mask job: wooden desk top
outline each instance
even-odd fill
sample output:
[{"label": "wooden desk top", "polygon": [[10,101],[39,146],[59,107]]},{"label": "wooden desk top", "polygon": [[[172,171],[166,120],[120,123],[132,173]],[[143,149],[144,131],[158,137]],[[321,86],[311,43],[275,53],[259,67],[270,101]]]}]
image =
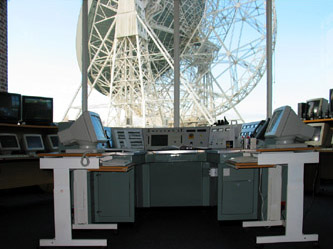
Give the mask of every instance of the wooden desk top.
[{"label": "wooden desk top", "polygon": [[[61,153],[55,152],[53,153],[37,153],[38,157],[81,157],[85,154],[83,153]],[[108,155],[108,153],[88,153],[84,155],[87,157],[100,157]]]},{"label": "wooden desk top", "polygon": [[329,118],[325,119],[321,119],[309,120],[305,120],[302,122],[307,123],[311,123],[326,122],[333,122],[333,118]]},{"label": "wooden desk top", "polygon": [[266,168],[272,168],[276,166],[274,165],[259,165],[256,163],[245,163],[241,164],[237,163],[234,164],[230,163],[231,166],[236,169],[249,169]]},{"label": "wooden desk top", "polygon": [[321,153],[333,153],[333,148],[320,148],[317,150],[315,150]]},{"label": "wooden desk top", "polygon": [[134,166],[136,164],[132,163],[125,166],[100,166],[99,169],[90,169],[87,171],[92,172],[127,172],[131,170]]},{"label": "wooden desk top", "polygon": [[255,157],[248,156],[244,156],[242,157],[238,157],[228,160],[227,159],[227,164],[236,169],[247,169],[264,168],[271,168],[275,166],[276,165],[258,165],[258,159]]}]

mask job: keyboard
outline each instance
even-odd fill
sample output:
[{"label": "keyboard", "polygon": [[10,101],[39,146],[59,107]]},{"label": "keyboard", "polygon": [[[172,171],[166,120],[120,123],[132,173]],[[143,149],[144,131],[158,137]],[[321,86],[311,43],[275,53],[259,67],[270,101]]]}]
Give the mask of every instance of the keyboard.
[{"label": "keyboard", "polygon": [[124,159],[116,158],[114,159],[113,159],[102,161],[102,166],[126,166],[130,164],[131,162],[131,161],[127,159],[128,160]]}]

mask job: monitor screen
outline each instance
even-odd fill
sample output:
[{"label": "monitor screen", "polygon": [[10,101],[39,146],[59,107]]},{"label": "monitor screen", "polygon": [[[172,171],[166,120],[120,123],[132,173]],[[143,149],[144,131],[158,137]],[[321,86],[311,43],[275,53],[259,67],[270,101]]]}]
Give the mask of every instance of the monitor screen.
[{"label": "monitor screen", "polygon": [[267,134],[270,133],[275,133],[281,120],[282,116],[283,110],[277,110],[276,112],[275,110],[271,120],[269,124],[266,132]]},{"label": "monitor screen", "polygon": [[151,146],[168,146],[168,135],[151,135]]},{"label": "monitor screen", "polygon": [[90,113],[91,121],[95,131],[95,133],[97,140],[104,140],[108,138],[106,136],[104,130],[100,117],[94,113]]},{"label": "monitor screen", "polygon": [[313,138],[311,140],[316,142],[320,141],[321,135],[320,137],[321,133],[322,127],[318,126],[314,128],[316,129],[315,130]]},{"label": "monitor screen", "polygon": [[318,98],[316,99],[312,99],[307,101],[307,107],[308,109],[307,114],[308,118],[313,119],[323,118],[324,116],[329,114],[328,111],[328,102],[326,99],[322,98]]},{"label": "monitor screen", "polygon": [[306,104],[308,104],[308,116],[310,117],[314,116],[315,117],[317,116],[320,110],[320,100],[315,100],[317,101],[310,101]]},{"label": "monitor screen", "polygon": [[59,140],[58,135],[54,134],[51,134],[47,136],[51,149],[58,149],[59,145]]},{"label": "monitor screen", "polygon": [[20,150],[20,145],[17,137],[16,134],[7,134],[4,133],[0,134],[0,149],[3,151],[11,151]]},{"label": "monitor screen", "polygon": [[0,92],[0,122],[3,123],[13,123],[17,124],[21,119],[21,95],[17,94],[4,92]]},{"label": "monitor screen", "polygon": [[42,138],[43,137],[39,134],[24,134],[24,141],[25,147],[27,151],[37,151],[44,150],[44,144]]},{"label": "monitor screen", "polygon": [[22,96],[22,121],[26,123],[27,124],[39,124],[48,125],[52,123],[53,121],[53,100],[52,98],[48,98],[33,96]]},{"label": "monitor screen", "polygon": [[309,145],[316,146],[320,146],[325,147],[330,145],[331,135],[332,135],[330,131],[329,125],[326,123],[311,123],[310,126],[314,127],[315,130],[312,139],[306,142]]}]

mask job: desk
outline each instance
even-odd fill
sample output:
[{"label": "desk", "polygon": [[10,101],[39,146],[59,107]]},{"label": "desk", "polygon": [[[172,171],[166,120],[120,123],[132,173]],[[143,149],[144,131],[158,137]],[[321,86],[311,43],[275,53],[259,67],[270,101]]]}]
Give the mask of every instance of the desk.
[{"label": "desk", "polygon": [[[244,222],[242,227],[259,226],[285,225],[285,234],[280,236],[269,236],[257,237],[257,244],[266,243],[295,242],[318,241],[318,234],[305,235],[302,231],[303,227],[303,212],[304,192],[303,188],[304,174],[304,163],[319,163],[319,152],[315,152],[308,149],[304,150],[283,149],[278,151],[274,150],[262,150],[258,157],[258,165],[267,164],[274,164],[288,167],[287,194],[287,201],[286,205],[287,213],[286,220],[284,221],[276,219],[277,220],[273,220],[254,222]],[[273,210],[277,217],[280,217],[281,209],[279,199],[275,199],[275,207],[280,207]],[[274,181],[275,177],[269,178],[271,186],[275,186]],[[281,189],[278,183],[277,192],[281,195]],[[269,194],[272,194],[272,189]]]},{"label": "desk", "polygon": [[[40,169],[53,169],[54,177],[54,208],[55,230],[55,239],[40,239],[40,246],[107,246],[107,240],[105,239],[96,240],[80,239],[72,239],[71,205],[70,190],[70,170],[74,170],[84,174],[90,169],[99,169],[100,163],[100,158],[103,154],[88,154],[86,158],[86,164],[82,163],[82,154],[40,154]],[[116,225],[112,225],[108,228],[117,229]],[[94,226],[88,228],[91,229],[95,229]],[[83,195],[83,201],[87,201],[86,200]],[[82,186],[79,186],[82,190]]]}]

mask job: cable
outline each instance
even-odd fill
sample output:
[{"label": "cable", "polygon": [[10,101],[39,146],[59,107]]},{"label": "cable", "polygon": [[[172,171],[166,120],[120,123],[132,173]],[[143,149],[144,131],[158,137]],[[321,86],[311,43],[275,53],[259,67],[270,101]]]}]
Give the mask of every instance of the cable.
[{"label": "cable", "polygon": [[264,209],[264,198],[262,192],[262,176],[263,170],[261,167],[259,170],[259,193],[261,200],[261,220],[264,220],[263,207]]},{"label": "cable", "polygon": [[88,157],[86,155],[91,152],[86,152],[82,155],[81,160],[80,162],[83,167],[87,167],[90,163],[90,161]]}]

